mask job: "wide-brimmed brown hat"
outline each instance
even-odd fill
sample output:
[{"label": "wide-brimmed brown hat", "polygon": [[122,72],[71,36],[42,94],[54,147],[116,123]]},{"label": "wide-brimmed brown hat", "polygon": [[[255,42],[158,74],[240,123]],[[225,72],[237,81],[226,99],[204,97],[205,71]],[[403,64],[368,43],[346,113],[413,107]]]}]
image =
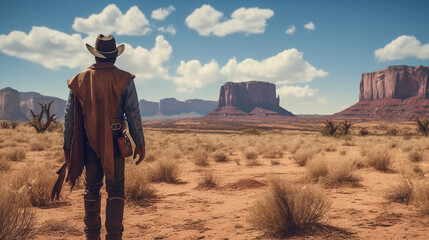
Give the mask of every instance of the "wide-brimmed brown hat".
[{"label": "wide-brimmed brown hat", "polygon": [[97,57],[105,59],[114,58],[118,57],[119,56],[123,53],[125,48],[124,44],[118,45],[120,46],[116,46],[116,42],[113,36],[114,35],[105,36],[101,34],[99,34],[96,40],[95,44],[95,48],[89,45],[90,44],[85,44],[90,53]]}]

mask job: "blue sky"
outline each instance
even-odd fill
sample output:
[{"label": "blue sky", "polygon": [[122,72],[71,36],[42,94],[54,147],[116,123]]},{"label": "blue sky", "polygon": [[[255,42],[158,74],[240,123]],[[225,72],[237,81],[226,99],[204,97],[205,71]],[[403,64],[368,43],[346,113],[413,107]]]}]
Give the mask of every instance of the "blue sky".
[{"label": "blue sky", "polygon": [[20,91],[33,91],[66,99],[68,91],[66,81],[93,62],[93,56],[86,50],[84,42],[93,46],[97,33],[114,34],[118,44],[126,44],[125,53],[117,59],[117,66],[136,75],[136,84],[139,98],[154,101],[167,97],[175,97],[180,100],[198,98],[217,101],[220,86],[228,81],[260,80],[276,83],[282,107],[297,114],[332,114],[358,102],[359,84],[362,73],[379,70],[391,65],[429,65],[429,14],[429,1],[297,1],[254,1],[250,0],[208,1],[44,1],[0,0],[0,88],[12,87]]}]

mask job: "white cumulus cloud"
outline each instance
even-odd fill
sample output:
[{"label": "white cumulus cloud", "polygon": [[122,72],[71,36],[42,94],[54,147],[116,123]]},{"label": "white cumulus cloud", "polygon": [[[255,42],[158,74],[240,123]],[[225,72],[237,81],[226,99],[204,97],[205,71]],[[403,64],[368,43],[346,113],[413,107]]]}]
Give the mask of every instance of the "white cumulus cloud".
[{"label": "white cumulus cloud", "polygon": [[206,64],[202,65],[199,60],[191,60],[187,62],[182,61],[176,71],[177,76],[172,78],[173,82],[177,85],[177,92],[192,92],[196,89],[198,89],[216,81],[220,78],[219,74],[220,74],[218,63],[214,60]]},{"label": "white cumulus cloud", "polygon": [[60,67],[79,68],[88,67],[93,60],[92,55],[85,49],[84,40],[80,34],[74,34],[70,35],[62,32],[44,27],[38,27],[34,26],[28,34],[21,31],[13,31],[7,35],[0,35],[0,51],[8,55],[20,58],[40,64],[46,68],[51,69],[59,69]]},{"label": "white cumulus cloud", "polygon": [[378,49],[374,51],[375,56],[378,61],[386,61],[399,60],[407,58],[416,58],[424,60],[429,58],[429,43],[422,45],[420,41],[414,36],[403,35],[398,37],[388,44],[382,48]]},{"label": "white cumulus cloud", "polygon": [[292,26],[288,26],[288,28],[287,28],[285,33],[288,34],[293,34],[294,33],[296,29],[295,25],[290,25]]},{"label": "white cumulus cloud", "polygon": [[309,63],[303,59],[303,53],[298,51],[297,49],[291,48],[293,49],[288,49],[281,52],[276,55],[260,61],[250,58],[248,58],[239,63],[235,58],[229,60],[227,64],[221,69],[221,73],[229,79],[229,80],[237,82],[243,81],[258,80],[267,81],[279,84],[302,83],[311,81],[317,77],[325,77],[328,73],[320,69],[317,69]]},{"label": "white cumulus cloud", "polygon": [[169,7],[165,8],[160,8],[152,11],[151,18],[162,21],[163,20],[165,20],[175,9],[175,7],[171,5]]},{"label": "white cumulus cloud", "polygon": [[[7,35],[0,35],[0,51],[8,55],[20,58],[40,64],[46,68],[51,69],[58,69],[62,67],[83,69],[90,66],[95,61],[93,54],[92,56],[84,45],[90,41],[94,41],[96,37],[90,36],[84,38],[79,34],[74,34],[70,35],[62,32],[44,27],[33,27],[29,34],[19,31],[13,31]],[[136,75],[136,80],[140,81],[158,78],[169,79],[168,68],[163,65],[169,61],[172,52],[172,48],[168,41],[161,35],[156,37],[155,46],[151,49],[146,49],[140,46],[134,47],[125,43],[125,51],[118,59],[116,63],[119,67]]]},{"label": "white cumulus cloud", "polygon": [[176,30],[174,27],[175,26],[169,25],[166,27],[160,27],[156,30],[158,30],[158,32],[163,33],[168,33],[172,35],[175,35],[177,31]]},{"label": "white cumulus cloud", "polygon": [[249,8],[240,8],[236,10],[231,14],[231,18],[221,22],[223,15],[223,13],[206,4],[201,7],[194,10],[186,19],[185,23],[188,27],[197,31],[200,35],[207,36],[212,35],[222,37],[231,34],[241,32],[247,34],[253,34],[264,33],[267,22],[265,22],[275,14],[271,9]]},{"label": "white cumulus cloud", "polygon": [[304,25],[304,29],[305,28],[311,31],[315,30],[315,25],[311,20],[310,22]]},{"label": "white cumulus cloud", "polygon": [[313,89],[308,85],[303,86],[305,87],[297,86],[292,86],[286,85],[277,89],[277,94],[279,94],[281,96],[294,96],[298,98],[308,97],[312,97],[316,95],[317,89]]},{"label": "white cumulus cloud", "polygon": [[110,4],[104,8],[102,12],[98,14],[91,14],[88,18],[84,18],[76,17],[72,26],[74,30],[91,35],[97,35],[100,33],[105,35],[115,33],[119,35],[132,35],[136,36],[149,34],[150,30],[149,22],[143,13],[139,9],[137,6],[132,6],[124,15],[120,10],[115,4]]},{"label": "white cumulus cloud", "polygon": [[156,37],[155,45],[151,50],[138,46],[134,48],[130,44],[125,44],[125,50],[123,54],[119,57],[116,64],[119,67],[136,75],[136,80],[139,81],[149,80],[157,78],[165,79],[169,79],[168,68],[163,65],[169,61],[172,52],[172,48],[168,41],[163,38],[162,34]]}]

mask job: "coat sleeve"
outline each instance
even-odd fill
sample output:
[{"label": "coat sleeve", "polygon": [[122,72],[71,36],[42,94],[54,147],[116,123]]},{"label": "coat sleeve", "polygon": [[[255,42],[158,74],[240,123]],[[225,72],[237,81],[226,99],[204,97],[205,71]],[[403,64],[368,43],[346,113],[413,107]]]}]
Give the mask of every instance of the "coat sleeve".
[{"label": "coat sleeve", "polygon": [[65,149],[70,150],[73,136],[74,120],[74,96],[72,92],[73,91],[70,91],[66,105],[65,109],[64,126],[63,134],[64,142],[63,149]]},{"label": "coat sleeve", "polygon": [[125,114],[129,128],[130,134],[133,140],[137,147],[145,146],[145,141],[142,126],[141,117],[139,109],[138,98],[133,78],[131,79],[128,84],[125,90],[124,109]]}]

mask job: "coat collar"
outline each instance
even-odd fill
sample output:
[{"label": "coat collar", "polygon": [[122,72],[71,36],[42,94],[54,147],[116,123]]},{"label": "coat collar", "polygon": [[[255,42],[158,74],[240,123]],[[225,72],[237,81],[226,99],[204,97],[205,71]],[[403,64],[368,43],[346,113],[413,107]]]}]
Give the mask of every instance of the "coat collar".
[{"label": "coat collar", "polygon": [[90,66],[89,68],[94,69],[102,69],[111,68],[115,68],[114,64],[109,62],[98,62],[100,63],[96,63]]}]

